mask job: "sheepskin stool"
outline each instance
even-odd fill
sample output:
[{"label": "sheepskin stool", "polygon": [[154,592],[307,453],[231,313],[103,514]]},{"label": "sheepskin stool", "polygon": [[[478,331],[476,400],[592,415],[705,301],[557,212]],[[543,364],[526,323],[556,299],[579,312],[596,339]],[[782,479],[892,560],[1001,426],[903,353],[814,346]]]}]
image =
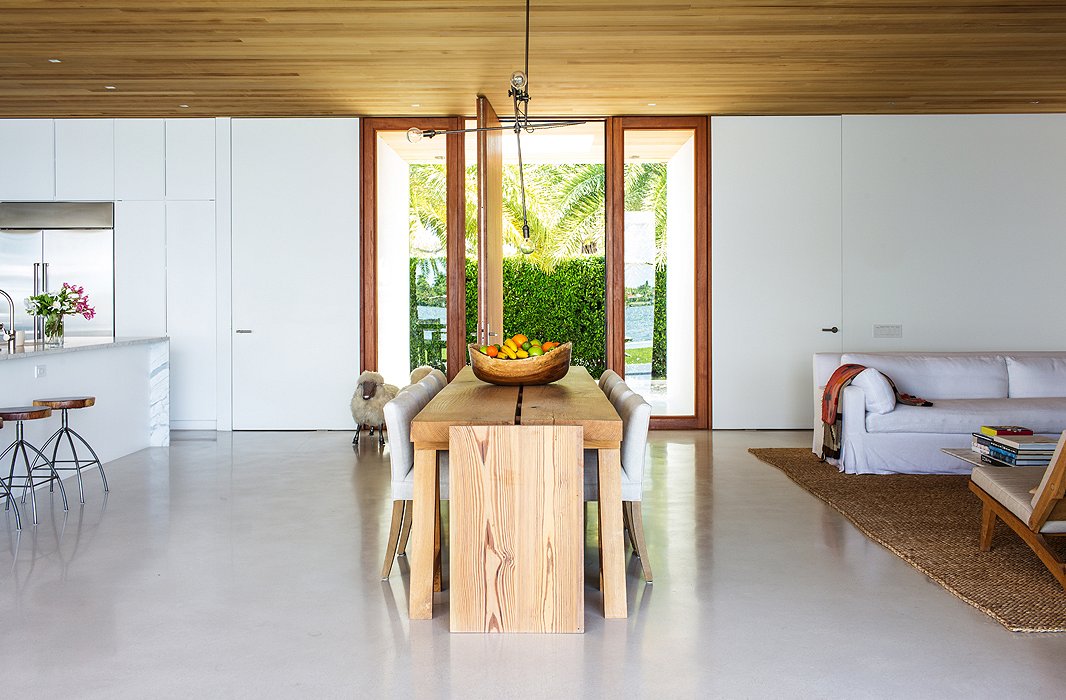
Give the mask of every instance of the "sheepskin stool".
[{"label": "sheepskin stool", "polygon": [[351,444],[358,445],[361,431],[364,426],[368,428],[372,437],[376,427],[378,431],[379,445],[384,446],[385,442],[384,433],[384,427],[385,421],[383,413],[384,405],[396,396],[399,390],[396,386],[384,383],[384,379],[379,373],[367,370],[359,376],[356,389],[351,400],[351,413],[357,425],[356,432]]}]

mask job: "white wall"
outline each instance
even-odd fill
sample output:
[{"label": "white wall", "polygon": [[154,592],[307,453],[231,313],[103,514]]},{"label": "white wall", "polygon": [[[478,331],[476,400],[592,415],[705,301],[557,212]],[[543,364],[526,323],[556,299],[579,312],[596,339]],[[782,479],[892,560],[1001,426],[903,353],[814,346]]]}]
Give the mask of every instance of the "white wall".
[{"label": "white wall", "polygon": [[823,333],[820,328],[840,325],[840,117],[724,117],[711,119],[712,250],[712,421],[714,428],[807,428],[811,423],[811,353],[841,349],[840,334]]},{"label": "white wall", "polygon": [[377,252],[378,348],[377,370],[387,382],[399,386],[406,386],[410,379],[410,166],[385,142],[379,141],[377,151],[377,223],[378,227]]},{"label": "white wall", "polygon": [[[843,118],[843,150],[844,350],[1066,350],[1066,324],[1060,323],[1066,290],[1062,271],[1066,262],[1066,115],[976,115],[968,116],[848,116]],[[873,324],[903,324],[902,339],[873,339]]]},{"label": "white wall", "polygon": [[[808,427],[811,423],[811,355],[820,336],[835,350],[1045,350],[1066,348],[1066,328],[1057,322],[1066,286],[1058,272],[1066,261],[1066,115],[978,115],[970,116],[855,116],[816,118],[717,118],[712,121],[712,224],[713,414],[715,427]],[[873,338],[873,324],[902,324],[901,339]],[[833,325],[838,308],[840,336],[820,335],[816,326]],[[810,296],[820,291],[827,293],[822,303]]]}]

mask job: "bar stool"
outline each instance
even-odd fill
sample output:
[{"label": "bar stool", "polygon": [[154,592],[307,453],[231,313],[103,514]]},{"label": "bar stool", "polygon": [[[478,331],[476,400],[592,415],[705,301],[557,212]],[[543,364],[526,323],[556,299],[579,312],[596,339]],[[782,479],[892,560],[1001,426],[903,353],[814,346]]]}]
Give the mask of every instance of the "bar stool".
[{"label": "bar stool", "polygon": [[[19,511],[12,492],[10,486],[0,474],[0,498],[7,498],[6,507],[14,506],[16,528],[21,530],[21,520]],[[0,419],[0,428],[3,428],[3,421]]]},{"label": "bar stool", "polygon": [[[7,482],[9,489],[13,485],[15,465],[20,451],[21,451],[27,474],[19,477],[24,479],[23,502],[25,502],[26,491],[29,491],[34,526],[38,523],[33,473],[38,469],[47,467],[51,473],[42,483],[48,482],[51,490],[58,483],[63,503],[64,511],[69,510],[64,485],[54,466],[43,453],[24,438],[24,421],[48,418],[52,416],[52,409],[48,407],[30,406],[22,407],[0,408],[0,421],[16,421],[16,439],[0,456],[0,464],[8,453],[12,454]],[[32,463],[30,462],[27,449],[36,455]],[[14,502],[9,498],[9,504]]]},{"label": "bar stool", "polygon": [[[108,492],[109,488],[102,464],[94,450],[88,442],[68,425],[68,411],[91,407],[95,405],[95,396],[74,396],[53,398],[37,399],[33,401],[33,406],[46,407],[61,411],[61,427],[42,445],[41,452],[46,452],[50,444],[55,441],[52,452],[52,466],[57,471],[76,471],[80,495],[80,502],[84,503],[84,490],[81,469],[96,464],[103,482],[103,491]],[[73,460],[57,460],[60,441],[65,437],[70,447]],[[92,460],[79,460],[73,438],[77,438],[92,455]],[[57,467],[59,463],[75,465],[72,467]]]}]

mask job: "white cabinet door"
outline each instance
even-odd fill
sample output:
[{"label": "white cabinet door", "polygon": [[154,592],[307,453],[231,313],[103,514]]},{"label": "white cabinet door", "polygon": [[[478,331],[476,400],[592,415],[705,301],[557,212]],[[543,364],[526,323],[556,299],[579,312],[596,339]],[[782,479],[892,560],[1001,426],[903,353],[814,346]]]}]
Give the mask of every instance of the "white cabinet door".
[{"label": "white cabinet door", "polygon": [[216,429],[216,314],[215,219],[214,202],[166,202],[167,333],[170,337],[171,425],[176,428]]},{"label": "white cabinet door", "polygon": [[213,119],[166,119],[166,199],[171,200],[215,200],[215,127]]},{"label": "white cabinet door", "polygon": [[56,199],[74,201],[110,201],[114,199],[114,119],[60,119],[55,121],[55,145]]},{"label": "white cabinet door", "polygon": [[358,120],[339,119],[236,119],[232,120],[233,186],[233,429],[354,429],[349,404],[359,370]]},{"label": "white cabinet door", "polygon": [[712,420],[714,428],[810,428],[812,424],[812,353],[842,351],[841,334],[821,330],[841,326],[841,121],[839,117],[724,117],[712,119]]},{"label": "white cabinet door", "polygon": [[167,331],[167,291],[166,212],[164,202],[120,202],[115,204],[114,246],[115,266],[115,331],[117,336],[164,336]]},{"label": "white cabinet door", "polygon": [[115,124],[115,198],[119,200],[163,200],[165,196],[165,119],[116,119]]},{"label": "white cabinet door", "polygon": [[31,201],[51,201],[55,199],[54,121],[50,119],[0,119],[0,200]]}]

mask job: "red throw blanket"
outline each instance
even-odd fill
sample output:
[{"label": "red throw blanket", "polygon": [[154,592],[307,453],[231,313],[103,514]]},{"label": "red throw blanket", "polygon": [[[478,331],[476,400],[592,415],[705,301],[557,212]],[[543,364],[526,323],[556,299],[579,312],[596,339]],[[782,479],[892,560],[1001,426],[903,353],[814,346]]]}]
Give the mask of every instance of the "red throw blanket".
[{"label": "red throw blanket", "polygon": [[[840,424],[839,401],[843,388],[851,383],[854,378],[867,368],[858,364],[844,364],[837,368],[828,380],[823,394],[821,418],[823,425],[823,436],[822,453],[820,457],[823,461],[827,458],[840,459]],[[931,402],[913,395],[900,393],[890,376],[884,375],[892,388],[898,403],[916,406],[932,406]]]}]

